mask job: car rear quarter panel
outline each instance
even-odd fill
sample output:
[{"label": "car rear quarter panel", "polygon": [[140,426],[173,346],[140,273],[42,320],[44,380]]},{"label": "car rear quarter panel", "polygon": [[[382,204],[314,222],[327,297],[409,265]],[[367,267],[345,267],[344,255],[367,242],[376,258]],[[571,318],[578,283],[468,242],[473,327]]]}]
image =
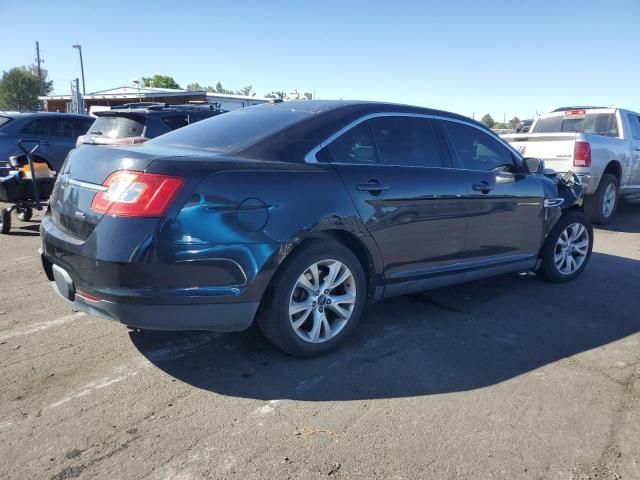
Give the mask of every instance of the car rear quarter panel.
[{"label": "car rear quarter panel", "polygon": [[[376,245],[366,229],[341,181],[330,165],[313,165],[278,162],[254,162],[237,162],[232,166],[207,174],[193,191],[174,218],[169,220],[158,237],[158,247],[179,261],[201,261],[214,258],[227,258],[240,265],[247,278],[244,298],[259,299],[279,265],[306,239],[319,233],[334,230],[345,231],[359,239],[369,252],[376,272],[382,272],[381,260]],[[169,174],[174,168],[184,171],[188,161],[182,160],[177,162],[159,162],[151,166],[150,171],[160,170]],[[208,168],[202,163],[194,162],[188,169]]]}]

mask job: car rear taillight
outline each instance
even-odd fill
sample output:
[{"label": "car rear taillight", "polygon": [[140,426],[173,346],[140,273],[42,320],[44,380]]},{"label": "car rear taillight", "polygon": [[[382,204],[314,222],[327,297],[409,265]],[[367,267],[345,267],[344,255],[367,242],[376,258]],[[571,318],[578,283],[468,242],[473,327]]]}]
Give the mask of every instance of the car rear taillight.
[{"label": "car rear taillight", "polygon": [[184,179],[178,177],[124,170],[112,173],[105,181],[103,185],[108,189],[103,192],[99,192],[94,196],[91,207],[95,212],[118,216],[141,217],[162,217],[184,183]]},{"label": "car rear taillight", "polygon": [[574,110],[569,110],[564,112],[565,115],[586,115],[586,110],[582,109],[572,109]]},{"label": "car rear taillight", "polygon": [[576,141],[574,147],[574,154],[573,163],[574,167],[591,167],[591,148],[589,142],[580,141]]}]

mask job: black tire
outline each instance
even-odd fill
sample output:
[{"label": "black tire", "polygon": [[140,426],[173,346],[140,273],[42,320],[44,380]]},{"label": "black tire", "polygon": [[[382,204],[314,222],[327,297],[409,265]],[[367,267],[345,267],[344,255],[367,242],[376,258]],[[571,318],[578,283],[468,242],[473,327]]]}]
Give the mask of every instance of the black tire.
[{"label": "black tire", "polygon": [[[572,211],[564,214],[558,221],[548,236],[542,249],[542,262],[540,268],[535,272],[544,279],[551,282],[566,282],[571,281],[578,277],[587,265],[590,259],[593,245],[593,230],[590,222],[586,215],[576,211]],[[588,246],[586,254],[580,266],[574,271],[568,274],[561,271],[562,264],[558,267],[555,261],[555,256],[561,249],[557,243],[562,233],[570,226],[575,224],[582,225],[588,235]]]},{"label": "black tire", "polygon": [[16,215],[18,219],[24,222],[26,222],[30,221],[33,215],[33,209],[30,207],[17,207],[16,210]]},{"label": "black tire", "polygon": [[[601,179],[597,189],[592,195],[585,196],[584,201],[584,213],[588,216],[592,223],[600,225],[605,225],[609,223],[616,213],[619,199],[618,195],[619,189],[619,183],[616,177],[610,174],[604,174]],[[613,208],[608,215],[604,215],[604,209],[605,193],[611,184],[615,190],[614,204]]]},{"label": "black tire", "polygon": [[10,210],[4,208],[0,210],[0,234],[8,234],[11,228],[11,219]]},{"label": "black tire", "polygon": [[[325,353],[335,348],[355,330],[365,306],[367,296],[365,275],[361,263],[353,252],[339,243],[329,240],[314,240],[303,245],[284,263],[276,274],[267,292],[257,318],[258,326],[269,341],[282,350],[294,356],[309,357]],[[350,316],[342,328],[333,337],[319,343],[313,343],[302,338],[295,331],[289,316],[289,305],[298,280],[310,266],[316,263],[331,260],[342,262],[350,271],[355,284],[355,302]],[[313,311],[308,317],[309,325],[313,324]],[[332,307],[325,307],[328,318]]]}]

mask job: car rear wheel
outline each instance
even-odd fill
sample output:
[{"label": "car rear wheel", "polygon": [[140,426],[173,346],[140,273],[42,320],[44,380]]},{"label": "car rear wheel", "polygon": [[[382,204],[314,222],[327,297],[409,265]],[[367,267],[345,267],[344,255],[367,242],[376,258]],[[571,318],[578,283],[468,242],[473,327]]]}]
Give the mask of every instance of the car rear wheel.
[{"label": "car rear wheel", "polygon": [[618,189],[619,185],[616,176],[609,174],[603,175],[596,191],[591,195],[585,197],[584,204],[584,209],[585,213],[594,224],[605,225],[609,223],[615,214],[618,203]]},{"label": "car rear wheel", "polygon": [[365,277],[362,267],[358,259],[349,249],[335,242],[314,240],[300,248],[276,275],[262,311],[258,318],[258,324],[265,335],[272,343],[286,352],[298,356],[313,356],[330,351],[343,341],[356,328],[367,298]]},{"label": "car rear wheel", "polygon": [[556,224],[545,241],[542,252],[542,263],[537,273],[545,279],[552,282],[566,282],[575,279],[584,269],[588,263],[591,255],[593,244],[593,230],[587,217],[579,212],[571,212],[565,214]]},{"label": "car rear wheel", "polygon": [[2,234],[6,234],[10,231],[11,225],[11,217],[10,212],[8,209],[2,208],[4,209],[0,209],[0,233]]}]

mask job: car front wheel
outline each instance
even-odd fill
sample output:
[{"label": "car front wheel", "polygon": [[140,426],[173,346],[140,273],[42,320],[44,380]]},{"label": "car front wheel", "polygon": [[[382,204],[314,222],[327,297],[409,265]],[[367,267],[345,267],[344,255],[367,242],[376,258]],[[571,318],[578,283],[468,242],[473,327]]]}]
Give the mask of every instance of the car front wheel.
[{"label": "car front wheel", "polygon": [[277,273],[265,300],[264,311],[259,314],[258,323],[265,336],[276,346],[293,355],[300,356],[314,356],[331,350],[348,337],[356,327],[364,307],[367,295],[365,276],[359,260],[350,250],[340,244],[329,241],[312,240],[304,245],[282,266],[282,270]]},{"label": "car front wheel", "polygon": [[588,263],[592,252],[593,242],[593,229],[587,217],[579,212],[570,212],[563,215],[549,234],[542,249],[542,263],[537,273],[545,279],[552,282],[566,282],[575,279],[584,269]]}]

